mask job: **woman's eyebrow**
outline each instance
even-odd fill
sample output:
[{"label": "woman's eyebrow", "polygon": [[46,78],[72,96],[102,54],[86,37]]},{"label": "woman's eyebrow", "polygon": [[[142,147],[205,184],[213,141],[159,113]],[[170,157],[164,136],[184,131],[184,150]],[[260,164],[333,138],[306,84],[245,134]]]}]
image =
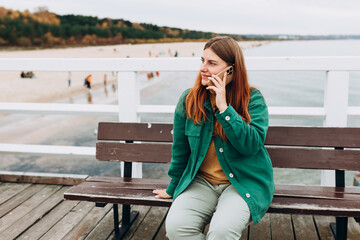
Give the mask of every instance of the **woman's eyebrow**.
[{"label": "woman's eyebrow", "polygon": [[[212,59],[210,59],[206,61],[209,61],[207,62],[213,63],[217,63],[217,61]],[[202,56],[201,59],[203,62],[205,60]]]}]

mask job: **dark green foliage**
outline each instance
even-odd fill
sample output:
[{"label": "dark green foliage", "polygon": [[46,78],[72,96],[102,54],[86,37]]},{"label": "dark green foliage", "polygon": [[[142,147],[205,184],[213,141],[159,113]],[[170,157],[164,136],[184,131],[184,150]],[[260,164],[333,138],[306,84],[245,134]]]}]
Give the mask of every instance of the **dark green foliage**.
[{"label": "dark green foliage", "polygon": [[55,15],[60,20],[60,24],[48,24],[40,23],[21,13],[18,18],[11,18],[6,16],[0,19],[0,37],[4,45],[13,46],[43,46],[47,47],[56,45],[79,44],[88,44],[88,41],[82,40],[91,38],[93,42],[105,44],[118,43],[125,43],[140,40],[159,40],[164,38],[171,39],[195,39],[210,39],[215,34],[197,31],[186,31],[178,28],[160,27],[156,25],[144,23],[138,24],[134,24],[129,21],[121,19],[100,19],[96,17],[76,15]]}]

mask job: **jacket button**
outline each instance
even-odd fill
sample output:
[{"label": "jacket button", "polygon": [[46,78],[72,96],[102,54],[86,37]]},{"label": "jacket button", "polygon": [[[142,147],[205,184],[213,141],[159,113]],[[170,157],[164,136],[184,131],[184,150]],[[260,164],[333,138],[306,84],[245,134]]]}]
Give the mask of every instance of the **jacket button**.
[{"label": "jacket button", "polygon": [[225,120],[229,121],[231,119],[229,118],[231,117],[227,116],[226,115]]},{"label": "jacket button", "polygon": [[248,193],[247,192],[245,196],[247,197],[245,198],[250,198],[250,194]]},{"label": "jacket button", "polygon": [[233,173],[230,173],[229,176],[231,178],[235,177],[234,176]]},{"label": "jacket button", "polygon": [[219,151],[221,154],[223,152],[223,148],[220,148]]}]

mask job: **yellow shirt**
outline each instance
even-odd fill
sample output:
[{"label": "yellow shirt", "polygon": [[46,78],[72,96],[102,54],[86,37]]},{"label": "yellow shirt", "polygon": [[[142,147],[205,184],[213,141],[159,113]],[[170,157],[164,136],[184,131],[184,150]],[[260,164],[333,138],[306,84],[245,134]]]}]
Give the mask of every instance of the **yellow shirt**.
[{"label": "yellow shirt", "polygon": [[[213,137],[205,157],[199,169],[198,173],[200,176],[204,178],[212,184],[216,185],[219,184],[229,183],[229,181],[227,177],[223,171],[221,167],[217,157]],[[210,101],[214,110],[215,102],[215,97],[211,94]]]}]

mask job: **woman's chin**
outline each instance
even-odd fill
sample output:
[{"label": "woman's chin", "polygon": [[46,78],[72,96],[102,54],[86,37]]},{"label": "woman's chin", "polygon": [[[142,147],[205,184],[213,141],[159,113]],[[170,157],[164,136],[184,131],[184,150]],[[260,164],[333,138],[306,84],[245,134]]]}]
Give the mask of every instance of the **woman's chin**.
[{"label": "woman's chin", "polygon": [[201,85],[207,87],[209,83],[210,80],[202,79],[201,81]]}]

